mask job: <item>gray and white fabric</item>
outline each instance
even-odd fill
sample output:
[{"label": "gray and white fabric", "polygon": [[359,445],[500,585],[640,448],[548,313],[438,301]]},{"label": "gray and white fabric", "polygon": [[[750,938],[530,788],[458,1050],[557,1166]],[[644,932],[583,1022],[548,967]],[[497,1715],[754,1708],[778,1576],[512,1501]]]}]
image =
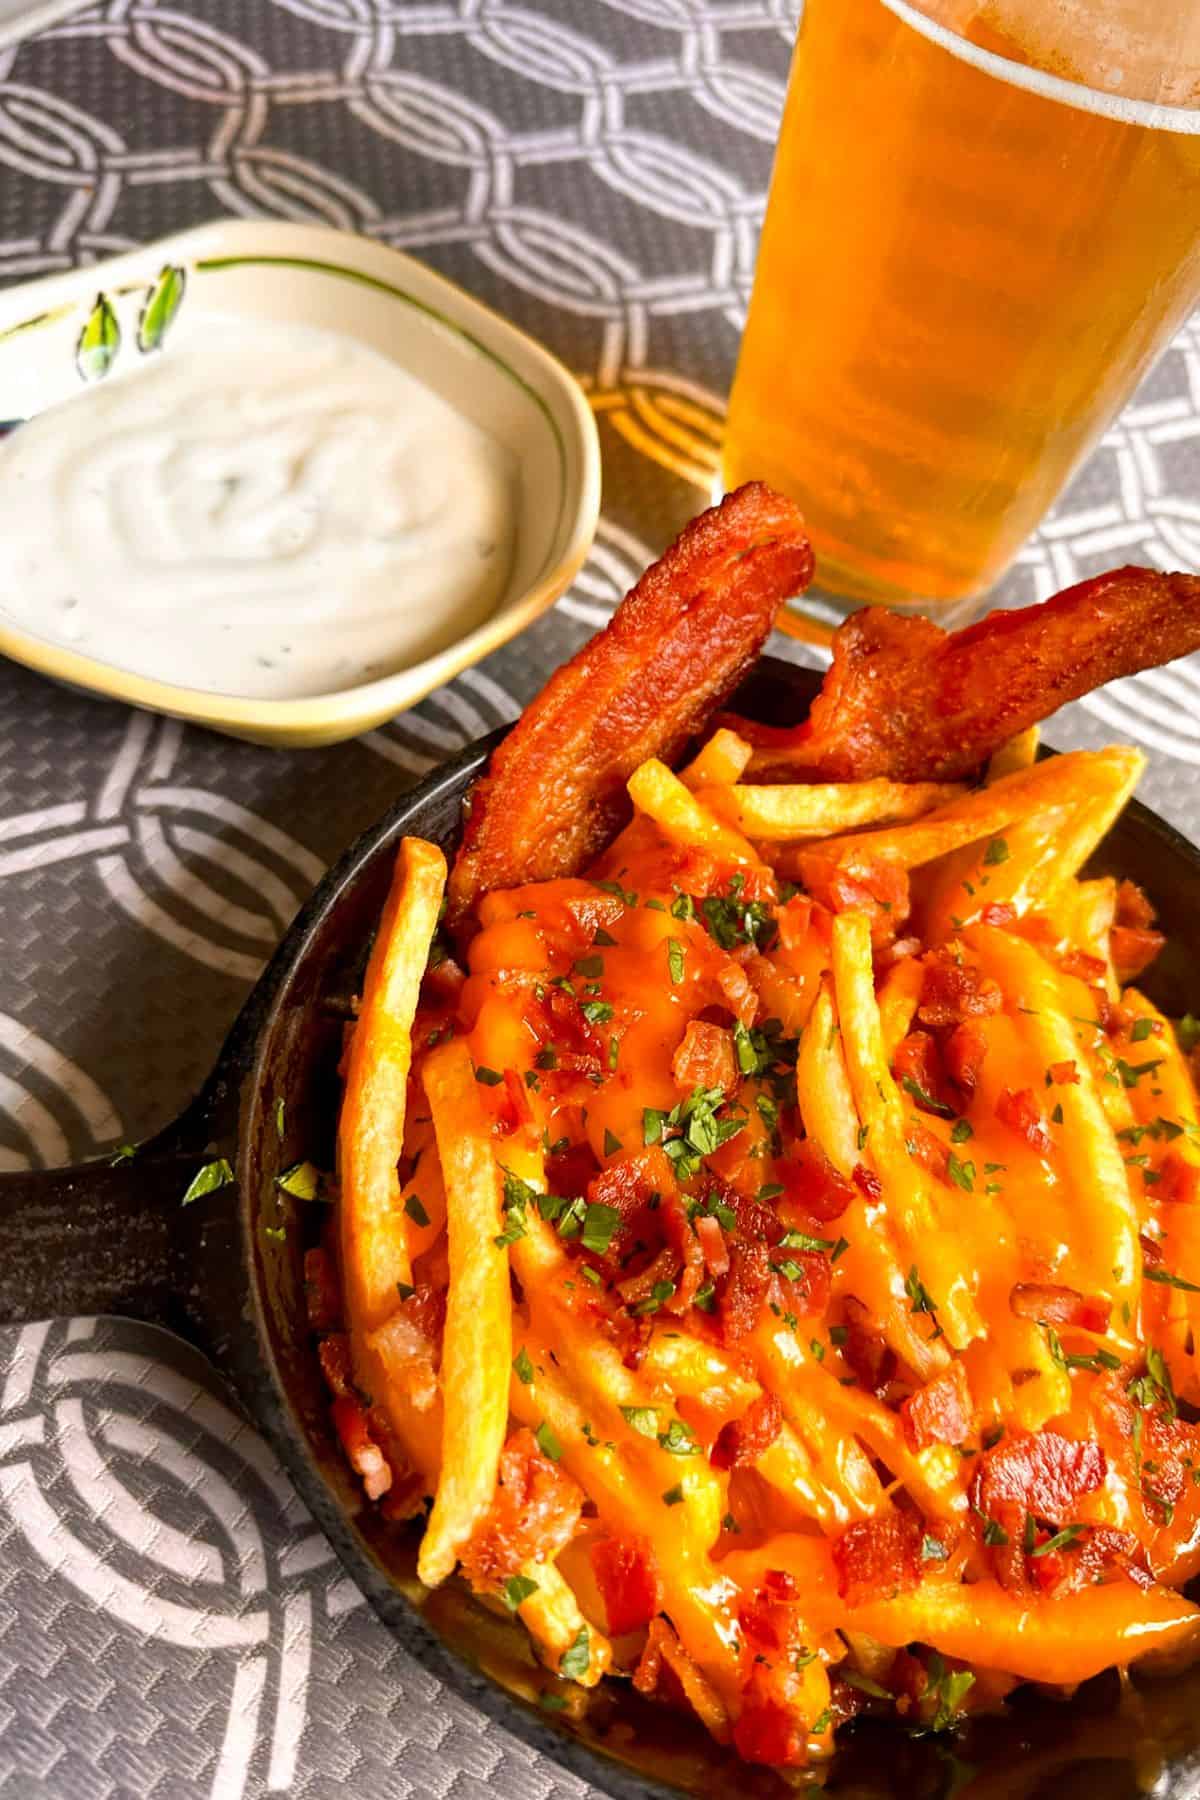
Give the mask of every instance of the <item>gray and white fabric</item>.
[{"label": "gray and white fabric", "polygon": [[[86,263],[217,215],[327,222],[414,252],[543,339],[585,383],[602,432],[605,512],[592,555],[569,595],[532,631],[380,731],[332,749],[291,753],[255,748],[55,688],[16,666],[0,666],[0,1169],[53,1166],[144,1137],[171,1118],[203,1077],[242,998],[295,909],[331,858],[426,769],[517,711],[713,488],[725,395],[743,322],[797,7],[792,0],[101,0],[0,51],[0,279],[11,282]],[[269,1454],[193,1351],[161,1333],[120,1321],[73,1319],[0,1333],[0,1782],[15,1796],[324,1796],[352,1783],[357,1796],[578,1796],[588,1790],[446,1691],[395,1645],[336,1566]],[[1200,569],[1200,323],[1192,321],[1004,582],[1000,599],[1018,604],[1121,561]],[[1186,663],[1117,684],[1064,711],[1047,734],[1059,746],[1133,740],[1151,756],[1142,797],[1187,833],[1200,836],[1200,665]]]}]

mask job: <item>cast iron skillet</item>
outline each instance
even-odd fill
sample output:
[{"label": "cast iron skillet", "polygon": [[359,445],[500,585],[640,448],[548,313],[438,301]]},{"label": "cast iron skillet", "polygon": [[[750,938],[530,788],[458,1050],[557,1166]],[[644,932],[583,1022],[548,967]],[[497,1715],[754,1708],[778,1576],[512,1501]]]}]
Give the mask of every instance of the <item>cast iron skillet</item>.
[{"label": "cast iron skillet", "polygon": [[[638,1699],[627,1683],[604,1683],[579,1715],[539,1712],[536,1695],[557,1685],[536,1666],[519,1626],[495,1618],[453,1583],[431,1596],[418,1587],[412,1534],[382,1525],[350,1477],[327,1425],[327,1397],[305,1321],[302,1257],[319,1232],[318,1208],[296,1202],[276,1186],[277,1175],[301,1158],[332,1167],[341,1033],[388,886],[395,846],[406,833],[453,845],[464,791],[484,766],[496,737],[471,747],[408,794],[346,852],[303,908],[237,1019],[207,1085],[178,1121],[140,1149],[133,1162],[0,1177],[0,1323],[99,1311],[137,1316],[172,1328],[209,1353],[275,1448],[344,1563],[386,1623],[426,1666],[518,1735],[621,1800],[686,1792],[710,1796],[781,1795],[794,1791],[770,1771],[748,1768],[714,1747],[699,1727]],[[1022,1795],[1121,1800],[1152,1788],[1157,1800],[1188,1800],[1200,1791],[1200,1677],[1140,1681],[1140,1698],[1119,1705],[1115,1675],[1088,1683],[1071,1705],[1019,1696],[1003,1718],[981,1722],[962,1741],[908,1738],[895,1728],[859,1723],[827,1776],[828,1791],[866,1800],[951,1800],[973,1768],[968,1794],[985,1800]],[[1200,1000],[1200,852],[1136,803],[1106,840],[1095,866],[1142,882],[1158,907],[1169,943],[1149,985],[1172,1013]],[[736,698],[741,710],[770,722],[794,721],[816,690],[815,675],[765,658]],[[193,1173],[213,1153],[229,1158],[236,1182],[185,1209],[178,1204]],[[277,1132],[277,1102],[283,1099],[285,1128]]]}]

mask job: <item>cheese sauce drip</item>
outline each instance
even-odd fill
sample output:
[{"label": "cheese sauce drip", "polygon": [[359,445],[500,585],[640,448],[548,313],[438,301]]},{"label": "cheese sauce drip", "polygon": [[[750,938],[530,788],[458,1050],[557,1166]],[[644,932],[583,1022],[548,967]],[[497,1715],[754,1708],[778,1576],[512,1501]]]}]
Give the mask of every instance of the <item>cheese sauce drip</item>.
[{"label": "cheese sauce drip", "polygon": [[293,698],[335,691],[391,673],[437,652],[486,619],[502,597],[513,558],[517,471],[512,455],[402,367],[336,331],[194,319],[161,360],[135,365],[23,424],[0,447],[0,617],[39,637],[137,674],[206,691],[257,698]]}]

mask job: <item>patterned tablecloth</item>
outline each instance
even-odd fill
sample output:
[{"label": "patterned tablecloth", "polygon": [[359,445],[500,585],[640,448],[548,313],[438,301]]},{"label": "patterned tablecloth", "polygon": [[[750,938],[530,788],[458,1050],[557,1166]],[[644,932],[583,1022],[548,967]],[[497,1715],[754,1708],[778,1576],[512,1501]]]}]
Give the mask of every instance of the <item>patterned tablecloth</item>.
[{"label": "patterned tablecloth", "polygon": [[[586,569],[553,614],[518,641],[387,727],[325,752],[263,751],[60,690],[17,667],[0,667],[0,1169],[58,1165],[146,1135],[171,1118],[208,1069],[225,1029],[274,942],[330,858],[438,759],[516,712],[707,494],[749,285],[796,10],[794,0],[104,0],[0,53],[0,280],[73,267],[219,214],[330,222],[416,253],[545,340],[585,382],[601,425],[605,515]],[[444,1689],[395,1645],[339,1570],[260,1439],[230,1411],[208,1369],[178,1341],[129,1323],[75,1319],[0,1334],[0,1784],[15,1795],[325,1795],[352,1781],[356,1796],[498,1793],[527,1800],[588,1791]],[[1183,331],[1006,581],[1001,598],[1023,602],[1120,560],[1200,568],[1200,328]],[[1049,733],[1060,746],[1133,739],[1151,752],[1144,797],[1185,831],[1200,834],[1200,668],[1186,664],[1121,683],[1065,711]]]}]

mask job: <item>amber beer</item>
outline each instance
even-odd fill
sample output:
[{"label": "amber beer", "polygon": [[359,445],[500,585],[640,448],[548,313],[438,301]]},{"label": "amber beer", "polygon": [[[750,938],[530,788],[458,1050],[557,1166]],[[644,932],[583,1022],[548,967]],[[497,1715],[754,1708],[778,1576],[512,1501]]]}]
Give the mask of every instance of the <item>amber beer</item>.
[{"label": "amber beer", "polygon": [[[946,601],[981,593],[1001,572],[1200,295],[1200,115],[1185,66],[1155,69],[1145,41],[1115,46],[1098,27],[1109,0],[921,0],[807,0],[795,53],[751,304],[728,414],[725,484],[761,476],[798,499],[810,518],[821,583],[835,592],[892,603]],[[1194,0],[1133,0],[1175,51],[1199,30]],[[1073,11],[1086,27],[1075,34],[1096,67],[1089,67],[1063,23]],[[1119,73],[1142,88],[1128,95],[1103,90]]]}]

